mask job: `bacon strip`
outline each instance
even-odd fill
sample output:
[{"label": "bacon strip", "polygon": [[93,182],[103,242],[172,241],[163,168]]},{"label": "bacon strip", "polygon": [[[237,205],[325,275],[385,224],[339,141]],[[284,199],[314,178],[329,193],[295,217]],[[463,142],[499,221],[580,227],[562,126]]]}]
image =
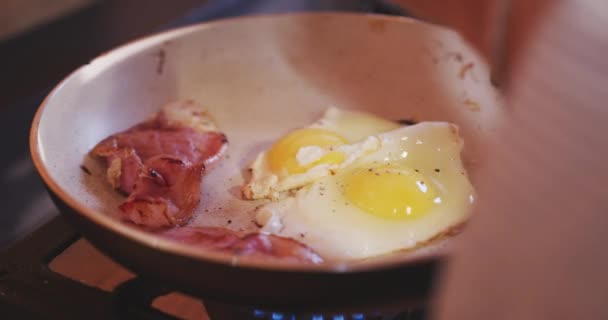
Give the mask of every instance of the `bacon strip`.
[{"label": "bacon strip", "polygon": [[258,233],[244,234],[224,228],[204,227],[187,227],[169,228],[186,225],[200,201],[200,184],[203,173],[220,160],[227,147],[227,138],[219,132],[205,110],[193,101],[178,101],[166,106],[151,118],[125,131],[109,136],[94,147],[91,151],[91,155],[105,160],[107,167],[107,178],[114,188],[128,197],[120,206],[122,218],[149,231],[154,231],[162,236],[205,249],[223,251],[242,256],[258,256],[302,263],[321,263],[323,259],[308,247],[292,239]]},{"label": "bacon strip", "polygon": [[227,147],[227,140],[224,134],[216,131],[204,131],[216,128],[202,107],[191,101],[184,101],[169,104],[147,121],[141,123],[123,132],[115,134],[103,140],[92,149],[91,154],[105,160],[108,168],[107,177],[111,185],[120,192],[128,196],[126,202],[121,205],[122,218],[138,225],[154,228],[168,227],[186,224],[200,200],[200,183],[203,173],[220,159]]},{"label": "bacon strip", "polygon": [[204,167],[203,163],[193,164],[185,160],[166,156],[157,156],[147,160],[145,165],[139,175],[132,192],[124,203],[120,207],[123,213],[123,218],[136,224],[156,228],[170,226],[183,225],[188,221],[200,200],[200,183]]},{"label": "bacon strip", "polygon": [[174,240],[187,244],[210,250],[229,252],[236,255],[243,256],[258,256],[271,258],[300,263],[322,263],[323,259],[310,248],[292,239],[267,234],[257,233],[242,234],[225,228],[211,227],[182,227],[163,231],[161,235]]}]

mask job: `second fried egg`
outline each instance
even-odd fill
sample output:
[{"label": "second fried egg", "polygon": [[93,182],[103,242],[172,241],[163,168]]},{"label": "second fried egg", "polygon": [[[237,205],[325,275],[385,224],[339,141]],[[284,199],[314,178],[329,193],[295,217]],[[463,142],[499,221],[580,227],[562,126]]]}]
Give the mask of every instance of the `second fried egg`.
[{"label": "second fried egg", "polygon": [[256,221],[263,226],[262,231],[296,239],[312,248],[327,260],[342,260],[363,259],[400,250],[414,248],[448,231],[466,221],[473,205],[474,191],[459,156],[464,143],[458,134],[457,126],[443,122],[424,122],[377,135],[379,145],[375,150],[359,158],[335,175],[321,178],[302,188],[294,195],[266,205],[259,210]]}]

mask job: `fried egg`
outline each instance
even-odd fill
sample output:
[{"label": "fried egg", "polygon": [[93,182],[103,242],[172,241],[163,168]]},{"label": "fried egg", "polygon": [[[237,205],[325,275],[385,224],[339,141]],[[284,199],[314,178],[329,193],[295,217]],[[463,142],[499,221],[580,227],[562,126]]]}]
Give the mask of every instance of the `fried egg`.
[{"label": "fried egg", "polygon": [[251,179],[243,188],[243,193],[246,199],[277,198],[281,192],[298,188],[325,176],[335,174],[342,168],[346,167],[357,159],[379,148],[380,142],[375,135],[398,128],[399,124],[366,113],[340,110],[332,107],[327,110],[321,119],[307,127],[295,130],[285,135],[272,145],[269,150],[260,153],[250,167]]},{"label": "fried egg", "polygon": [[460,225],[467,219],[474,201],[474,192],[460,158],[463,142],[455,125],[443,122],[424,122],[415,125],[404,127],[374,136],[379,143],[378,148],[354,161],[335,175],[325,176],[299,189],[294,195],[266,205],[257,212],[256,220],[265,232],[295,239],[309,246],[328,260],[346,260],[363,259],[405,249],[412,249]]}]

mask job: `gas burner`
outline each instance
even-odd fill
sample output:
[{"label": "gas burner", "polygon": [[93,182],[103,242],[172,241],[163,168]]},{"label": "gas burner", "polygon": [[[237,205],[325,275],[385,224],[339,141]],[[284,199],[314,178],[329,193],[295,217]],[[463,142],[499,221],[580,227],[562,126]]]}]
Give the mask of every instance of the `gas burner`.
[{"label": "gas burner", "polygon": [[[61,216],[57,216],[25,239],[0,254],[0,314],[7,315],[11,318],[74,319],[181,319],[162,310],[155,302],[160,298],[181,291],[166,284],[160,285],[152,279],[145,279],[134,275],[105,257],[80,237],[77,233]],[[322,320],[399,319],[416,320],[425,318],[425,306],[408,306],[396,311],[394,307],[387,311],[380,307],[362,312],[333,310],[329,312],[275,310],[259,309],[253,306],[236,306],[224,301],[213,301],[180,294],[172,302],[179,305],[200,302],[204,305],[199,315],[191,314],[181,316],[188,318],[193,317],[215,319],[252,319],[291,320],[301,319]],[[113,280],[95,284],[97,277],[93,269],[109,274]]]}]

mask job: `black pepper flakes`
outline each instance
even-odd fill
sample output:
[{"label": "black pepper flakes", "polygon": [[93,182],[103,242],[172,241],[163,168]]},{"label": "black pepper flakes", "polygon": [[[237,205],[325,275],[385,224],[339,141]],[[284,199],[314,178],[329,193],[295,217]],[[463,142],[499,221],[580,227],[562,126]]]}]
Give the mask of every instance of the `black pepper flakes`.
[{"label": "black pepper flakes", "polygon": [[414,169],[416,170],[414,171],[419,173],[420,171],[418,169]]},{"label": "black pepper flakes", "polygon": [[440,169],[436,168],[434,171],[438,173],[440,172]]},{"label": "black pepper flakes", "polygon": [[232,220],[228,220],[227,223],[230,224],[232,223]]}]

